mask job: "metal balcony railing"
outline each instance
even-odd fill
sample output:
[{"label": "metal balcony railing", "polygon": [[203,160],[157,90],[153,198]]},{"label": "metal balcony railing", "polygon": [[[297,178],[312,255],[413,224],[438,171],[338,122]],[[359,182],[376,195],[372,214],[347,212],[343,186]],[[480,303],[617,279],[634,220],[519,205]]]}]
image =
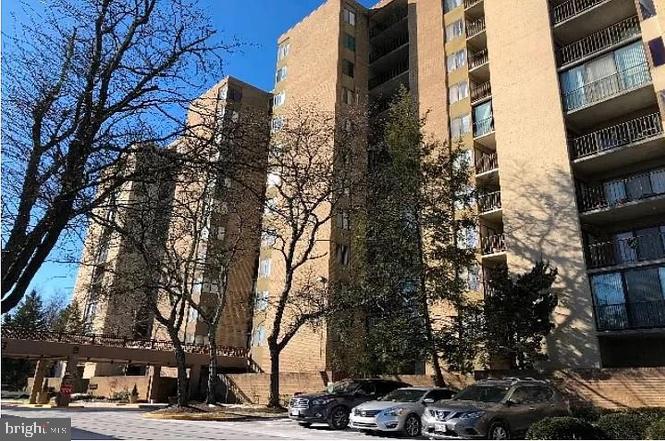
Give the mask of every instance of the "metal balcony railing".
[{"label": "metal balcony railing", "polygon": [[489,62],[488,51],[485,49],[480,51],[473,54],[469,55],[468,65],[470,70],[476,68],[485,64]]},{"label": "metal balcony railing", "polygon": [[569,0],[552,8],[552,18],[554,25],[555,25],[574,17],[607,0]]},{"label": "metal balcony railing", "polygon": [[595,307],[597,328],[599,331],[622,330],[665,327],[665,300],[654,300],[656,301],[632,302],[628,302],[615,304],[597,305]]},{"label": "metal balcony railing", "polygon": [[371,52],[369,57],[370,63],[372,63],[400,47],[403,46],[409,42],[409,38],[408,34],[403,34],[385,44],[385,45],[376,48]]},{"label": "metal balcony railing", "polygon": [[584,212],[592,210],[618,206],[630,202],[636,201],[654,196],[665,194],[665,168],[662,168],[620,179],[613,180],[598,184],[584,184],[580,185],[580,211]]},{"label": "metal balcony railing", "polygon": [[467,38],[470,38],[484,31],[486,27],[485,17],[484,16],[472,21],[467,21],[466,24]]},{"label": "metal balcony railing", "polygon": [[659,136],[663,134],[663,126],[660,113],[656,112],[651,114],[643,116],[606,128],[598,130],[582,136],[571,139],[570,144],[573,159],[577,159],[624,146]]},{"label": "metal balcony railing", "polygon": [[633,16],[590,35],[567,45],[561,48],[558,52],[560,65],[565,65],[585,58],[598,53],[615,45],[631,39],[640,35],[641,31],[639,19],[637,16]]},{"label": "metal balcony railing", "polygon": [[498,168],[498,156],[496,152],[490,153],[481,153],[476,156],[475,165],[476,174],[485,173]]},{"label": "metal balcony railing", "polygon": [[476,121],[473,124],[473,133],[474,137],[480,137],[488,134],[494,131],[494,125],[493,116],[488,117],[482,120]]},{"label": "metal balcony railing", "polygon": [[501,202],[500,191],[493,191],[495,192],[485,193],[478,195],[478,205],[479,213],[484,213],[497,210],[501,208]]},{"label": "metal balcony railing", "polygon": [[481,238],[481,251],[482,255],[488,255],[495,254],[506,251],[505,238],[504,233],[499,233],[501,234],[497,234]]},{"label": "metal balcony railing", "polygon": [[369,33],[369,37],[371,38],[375,37],[380,34],[389,29],[394,25],[400,22],[408,17],[408,9],[405,7],[391,13],[389,17],[384,21],[376,23],[370,28]]},{"label": "metal balcony railing", "polygon": [[408,60],[401,62],[395,67],[389,71],[383,73],[375,77],[370,80],[368,86],[370,90],[375,88],[382,84],[391,80],[396,77],[401,75],[409,70],[409,65]]},{"label": "metal balcony railing", "polygon": [[665,258],[665,233],[658,233],[632,237],[630,238],[616,238],[612,240],[601,242],[590,243],[587,248],[587,262],[589,268],[600,268],[640,262]]},{"label": "metal balcony railing", "polygon": [[471,102],[475,102],[488,97],[491,96],[491,86],[490,81],[488,81],[476,85],[472,85],[470,92]]},{"label": "metal balcony railing", "polygon": [[464,0],[464,8],[466,9],[470,8],[475,5],[479,3],[484,0]]},{"label": "metal balcony railing", "polygon": [[631,89],[637,88],[650,82],[651,78],[647,62],[631,67],[620,72],[612,73],[605,77],[590,83],[586,84],[579,88],[563,94],[564,106],[566,111],[572,111],[619,94]]}]

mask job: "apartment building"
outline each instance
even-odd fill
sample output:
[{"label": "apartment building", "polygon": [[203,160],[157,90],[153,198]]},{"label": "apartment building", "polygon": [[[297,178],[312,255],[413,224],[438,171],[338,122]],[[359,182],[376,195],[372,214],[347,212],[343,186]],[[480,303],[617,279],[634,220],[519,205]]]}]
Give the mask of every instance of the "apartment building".
[{"label": "apartment building", "polygon": [[[553,315],[557,326],[546,343],[550,367],[609,367],[662,365],[665,361],[665,149],[662,120],[665,103],[665,49],[662,42],[665,25],[665,0],[385,0],[368,9],[352,1],[329,0],[279,38],[274,113],[279,118],[281,105],[299,99],[338,109],[352,97],[365,95],[375,116],[386,109],[387,100],[403,84],[418,101],[421,113],[427,116],[426,134],[444,142],[463,143],[473,161],[478,198],[479,231],[468,235],[471,244],[478,247],[478,268],[471,289],[482,291],[494,268],[505,264],[513,273],[528,270],[537,259],[547,260],[560,271],[556,287],[560,302]],[[301,331],[282,356],[283,370],[325,370],[331,366],[327,358],[329,338],[324,328]],[[252,354],[263,365],[266,361],[264,342],[267,329],[255,320]],[[267,295],[277,288],[268,270],[260,272],[256,287]],[[328,278],[330,265],[323,264],[320,273]],[[262,249],[262,258],[269,269],[268,251]]]},{"label": "apartment building", "polygon": [[[129,162],[128,172],[141,176],[140,170],[146,169],[146,176],[153,176],[159,161],[171,161],[178,165],[178,158],[194,148],[203,160],[215,151],[210,144],[223,145],[216,150],[220,163],[228,164],[222,176],[198,176],[196,167],[185,167],[153,182],[129,181],[111,196],[112,202],[99,209],[98,217],[113,221],[122,226],[152,233],[144,239],[162,253],[165,270],[193,275],[191,282],[195,301],[204,306],[223,292],[225,304],[216,337],[218,345],[247,347],[251,330],[254,280],[257,269],[269,130],[268,125],[272,95],[233,77],[226,77],[191,104],[188,114],[188,127],[193,132],[168,147],[166,154],[157,155],[153,149],[140,150]],[[90,333],[116,335],[137,339],[170,339],[144,300],[149,295],[159,295],[161,283],[150,283],[151,271],[147,271],[128,237],[93,221],[88,230],[73,296],[80,306]],[[207,327],[190,306],[186,311],[180,337],[184,342],[202,344],[208,341]],[[84,377],[144,372],[144,367],[86,362]],[[231,257],[223,271],[219,264],[227,255]],[[137,287],[150,286],[155,292],[147,293]]]}]

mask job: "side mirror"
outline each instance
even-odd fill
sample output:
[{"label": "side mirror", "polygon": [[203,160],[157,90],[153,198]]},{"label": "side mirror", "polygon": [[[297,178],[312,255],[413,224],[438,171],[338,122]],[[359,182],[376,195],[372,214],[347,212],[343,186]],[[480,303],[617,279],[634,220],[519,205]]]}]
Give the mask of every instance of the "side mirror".
[{"label": "side mirror", "polygon": [[424,404],[431,404],[435,402],[436,401],[432,398],[425,398],[423,401]]}]

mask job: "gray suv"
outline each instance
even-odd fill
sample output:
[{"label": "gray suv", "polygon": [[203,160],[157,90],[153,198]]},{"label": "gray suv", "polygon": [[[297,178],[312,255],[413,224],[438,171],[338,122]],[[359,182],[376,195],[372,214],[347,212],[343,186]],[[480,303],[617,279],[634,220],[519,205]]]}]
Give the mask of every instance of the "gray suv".
[{"label": "gray suv", "polygon": [[532,424],[546,417],[565,416],[570,414],[569,406],[558,391],[547,382],[530,378],[520,379],[514,378],[483,380],[467,387],[450,400],[444,400],[428,406],[422,416],[422,434],[431,439],[475,439],[479,438],[496,439],[507,439],[524,434]]}]

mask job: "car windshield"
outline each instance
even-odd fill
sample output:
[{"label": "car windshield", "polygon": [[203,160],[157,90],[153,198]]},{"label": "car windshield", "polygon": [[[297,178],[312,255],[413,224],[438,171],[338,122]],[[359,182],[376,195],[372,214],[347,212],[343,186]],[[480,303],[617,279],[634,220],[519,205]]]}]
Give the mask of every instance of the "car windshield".
[{"label": "car windshield", "polygon": [[389,393],[382,398],[381,401],[404,402],[416,402],[422,397],[426,390],[412,389],[398,389]]},{"label": "car windshield", "polygon": [[509,389],[509,386],[493,385],[472,385],[463,390],[454,397],[454,400],[476,401],[485,402],[500,402],[504,397]]},{"label": "car windshield", "polygon": [[344,381],[336,382],[331,384],[327,386],[326,392],[333,394],[344,394],[353,392],[357,388],[359,384],[356,382],[349,380],[342,380]]}]

